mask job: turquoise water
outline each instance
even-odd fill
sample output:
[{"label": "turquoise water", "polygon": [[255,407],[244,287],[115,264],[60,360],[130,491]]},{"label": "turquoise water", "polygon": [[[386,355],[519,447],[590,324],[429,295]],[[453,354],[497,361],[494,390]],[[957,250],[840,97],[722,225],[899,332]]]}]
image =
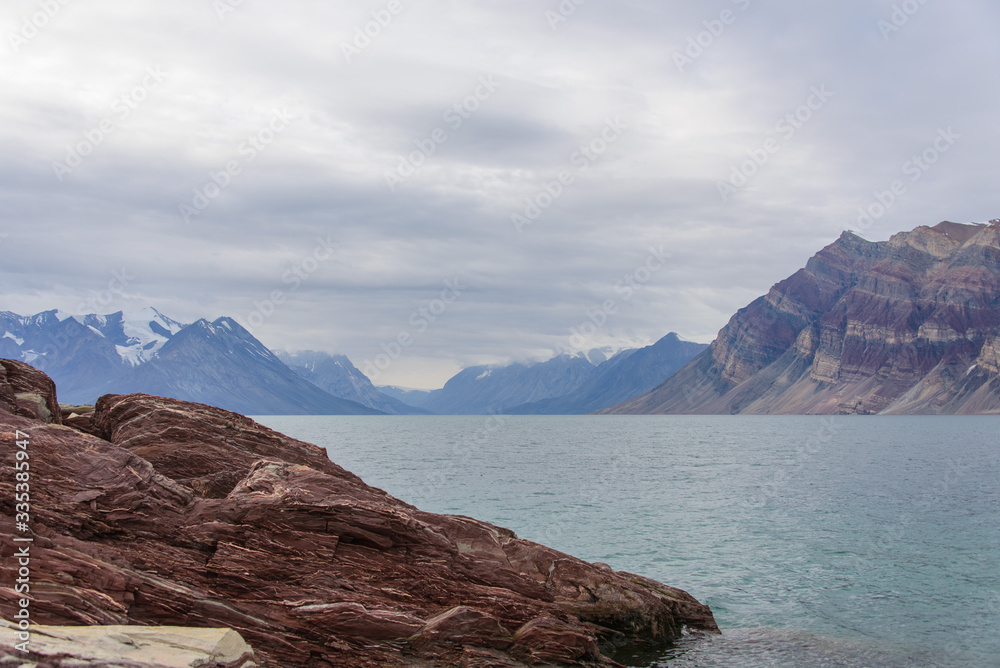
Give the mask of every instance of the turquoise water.
[{"label": "turquoise water", "polygon": [[725,634],[715,640],[685,640],[664,655],[616,657],[631,666],[708,667],[1000,667],[1000,417],[726,417],[462,416],[458,417],[264,417],[257,420],[287,434],[326,447],[334,461],[394,495],[427,511],[468,515],[513,529],[520,537],[541,542],[590,561],[600,561],[680,587],[711,606]]}]

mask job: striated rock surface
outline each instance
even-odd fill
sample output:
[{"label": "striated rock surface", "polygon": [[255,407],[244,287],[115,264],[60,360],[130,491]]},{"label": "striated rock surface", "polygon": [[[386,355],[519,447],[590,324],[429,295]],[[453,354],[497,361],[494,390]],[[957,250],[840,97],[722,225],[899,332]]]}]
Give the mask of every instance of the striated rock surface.
[{"label": "striated rock surface", "polygon": [[945,223],[901,233],[884,242],[869,242],[848,232],[809,260],[806,267],[773,287],[769,292],[735,314],[710,347],[672,377],[649,393],[603,412],[621,414],[648,413],[705,413],[846,414],[913,413],[936,414],[1000,413],[1000,377],[997,372],[997,355],[1000,333],[1000,226]]},{"label": "striated rock surface", "polygon": [[[32,612],[35,623],[54,625],[150,625],[233,629],[254,648],[258,665],[284,668],[346,666],[426,666],[615,665],[605,653],[626,643],[669,643],[687,629],[692,632],[717,633],[711,611],[681,590],[518,539],[511,531],[466,517],[428,514],[396,499],[330,462],[321,448],[283,436],[237,414],[206,406],[144,395],[102,396],[86,426],[89,433],[13,413],[10,402],[0,405],[0,467],[13,465],[15,429],[29,434],[32,469]],[[0,613],[9,620],[16,603],[10,544],[4,543],[0,557]],[[13,534],[13,478],[0,476],[0,532]],[[0,380],[0,397],[7,396],[9,382]]]},{"label": "striated rock surface", "polygon": [[47,423],[62,424],[62,414],[58,403],[55,384],[46,374],[25,363],[7,359],[0,359],[0,409],[22,416],[40,420]]}]

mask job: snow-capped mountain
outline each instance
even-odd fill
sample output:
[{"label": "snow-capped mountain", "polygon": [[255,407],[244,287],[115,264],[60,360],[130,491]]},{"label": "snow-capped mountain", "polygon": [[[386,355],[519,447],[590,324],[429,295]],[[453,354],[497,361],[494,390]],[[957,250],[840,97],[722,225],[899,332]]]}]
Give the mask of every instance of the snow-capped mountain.
[{"label": "snow-capped mountain", "polygon": [[122,311],[106,316],[93,315],[81,316],[71,316],[99,333],[114,344],[119,355],[126,364],[134,367],[151,360],[164,345],[186,325],[166,317],[154,308],[148,307],[137,311]]},{"label": "snow-capped mountain", "polygon": [[58,385],[60,399],[70,403],[92,403],[105,393],[142,392],[204,403],[247,414],[372,414],[378,410],[329,394],[294,373],[250,333],[229,317],[185,325],[151,308],[110,314],[73,315],[54,310],[27,317],[0,311],[0,357],[24,361],[48,373]]},{"label": "snow-capped mountain", "polygon": [[82,341],[102,339],[111,346],[97,344],[107,353],[114,353],[107,362],[113,362],[115,357],[124,366],[133,367],[152,359],[165,343],[185,325],[163,315],[153,308],[149,307],[135,311],[121,311],[107,315],[72,315],[56,309],[25,317],[9,312],[0,312],[0,356],[21,360],[45,370],[57,368],[67,353]]},{"label": "snow-capped mountain", "polygon": [[135,367],[122,376],[106,384],[99,392],[142,392],[209,404],[249,415],[282,414],[325,414],[344,415],[377,414],[381,411],[332,395],[297,375],[272,352],[233,319],[224,316],[212,322],[201,320],[183,328],[167,342],[151,360]]}]

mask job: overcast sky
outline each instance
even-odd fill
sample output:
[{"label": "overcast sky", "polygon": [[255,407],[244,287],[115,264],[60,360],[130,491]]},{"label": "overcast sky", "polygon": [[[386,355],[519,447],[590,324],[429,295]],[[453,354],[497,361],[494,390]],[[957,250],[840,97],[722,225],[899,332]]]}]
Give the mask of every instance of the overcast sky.
[{"label": "overcast sky", "polygon": [[[1000,7],[986,0],[862,0],[625,0],[405,0],[357,2],[209,0],[145,3],[102,0],[7,0],[0,11],[0,259],[0,309],[29,314],[50,309],[107,313],[150,305],[181,322],[232,315],[271,348],[344,352],[360,367],[380,360],[376,383],[433,389],[467,365],[549,357],[562,348],[649,344],[672,330],[690,340],[709,342],[734,312],[794,271],[847,228],[875,241],[924,223],[984,221],[997,216]],[[859,206],[876,214],[859,222]]]}]

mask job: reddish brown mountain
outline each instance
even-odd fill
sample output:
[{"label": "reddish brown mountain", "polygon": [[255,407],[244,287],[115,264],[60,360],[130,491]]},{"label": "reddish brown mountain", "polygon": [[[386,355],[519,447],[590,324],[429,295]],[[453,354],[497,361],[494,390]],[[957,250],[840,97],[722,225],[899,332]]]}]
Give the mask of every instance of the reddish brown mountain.
[{"label": "reddish brown mountain", "polygon": [[[717,633],[711,611],[683,591],[600,564],[591,564],[515,536],[511,531],[466,517],[427,514],[372,487],[330,461],[322,449],[274,432],[240,415],[212,407],[139,394],[101,397],[93,413],[69,415],[60,425],[53,385],[48,377],[20,362],[0,361],[0,467],[14,469],[17,431],[28,434],[31,470],[31,609],[34,623],[60,625],[152,625],[232,628],[253,646],[260,666],[291,668],[346,666],[463,666],[479,668],[532,665],[614,666],[605,652],[628,643],[669,644],[683,631]],[[18,602],[13,542],[4,540],[0,557],[0,616],[11,620]],[[14,519],[15,478],[0,475],[0,533],[23,536]]]},{"label": "reddish brown mountain", "polygon": [[922,226],[882,242],[870,242],[848,232],[810,259],[805,267],[735,314],[708,349],[653,391],[603,412],[618,414],[700,413],[705,414],[859,414],[892,413],[954,414],[1000,413],[1000,226],[942,223],[931,227]]}]

